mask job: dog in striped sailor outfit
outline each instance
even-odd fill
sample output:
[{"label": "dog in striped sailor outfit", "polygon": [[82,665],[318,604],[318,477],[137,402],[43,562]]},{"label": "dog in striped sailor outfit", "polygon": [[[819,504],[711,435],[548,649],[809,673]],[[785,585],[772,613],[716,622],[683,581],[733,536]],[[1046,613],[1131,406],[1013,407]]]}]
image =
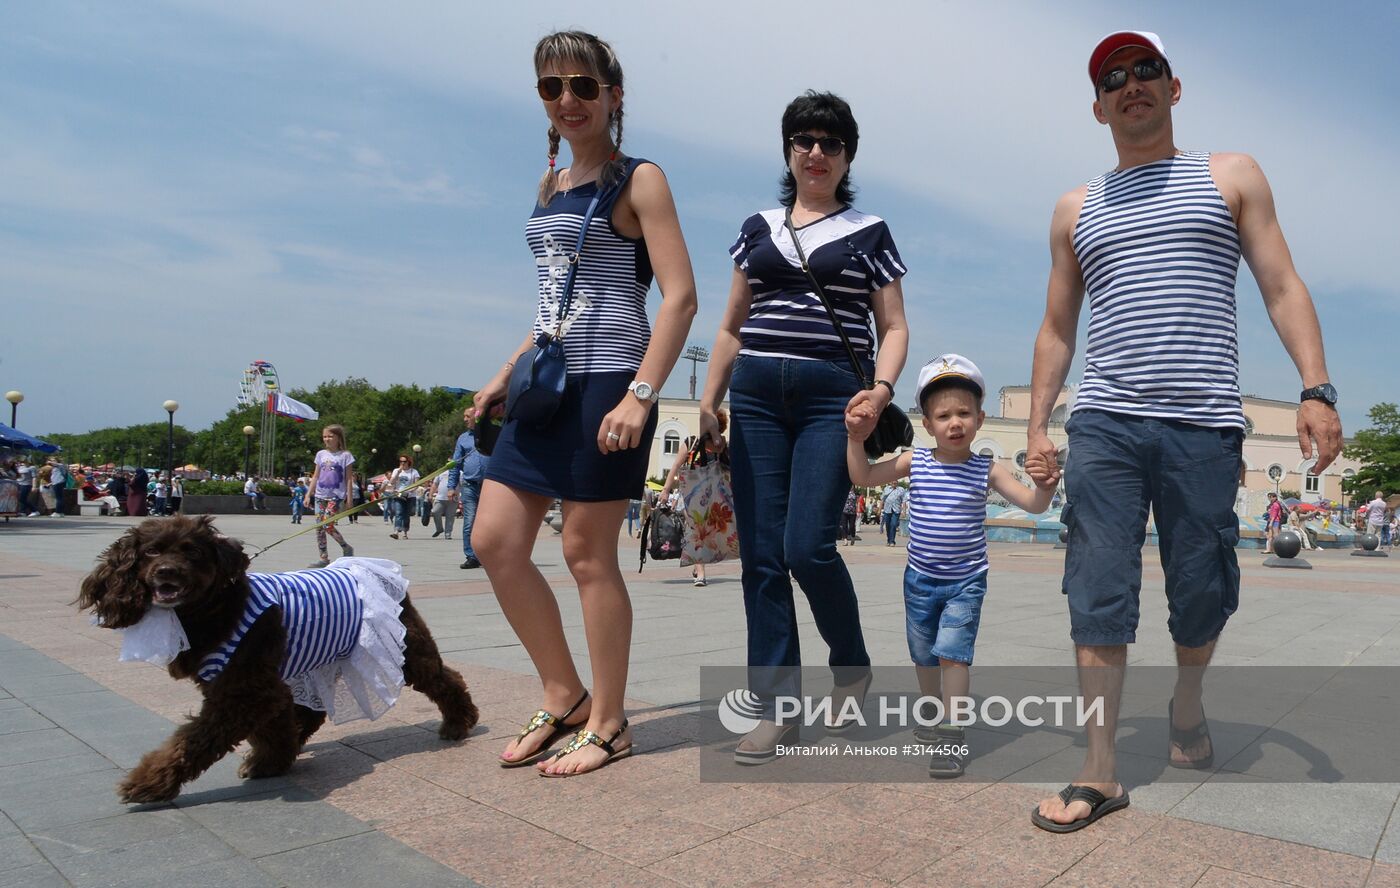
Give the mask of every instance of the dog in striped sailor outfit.
[{"label": "dog in striped sailor outfit", "polygon": [[112,544],[83,583],[76,605],[93,611],[98,625],[124,631],[121,660],[143,660],[167,667],[172,677],[193,679],[204,695],[203,707],[159,748],[147,754],[117,787],[121,800],[133,803],[165,802],[245,739],[252,748],[238,771],[245,778],[271,777],[288,771],[307,739],[330,717],[334,723],[381,716],[395,702],[405,683],[428,696],[442,710],[441,738],[463,740],[479,718],[462,675],[444,664],[431,634],[407,596],[408,583],[397,564],[379,559],[343,557],[327,568],[272,574],[248,573],[249,561],[238,542],[216,532],[209,517],[143,521]]}]

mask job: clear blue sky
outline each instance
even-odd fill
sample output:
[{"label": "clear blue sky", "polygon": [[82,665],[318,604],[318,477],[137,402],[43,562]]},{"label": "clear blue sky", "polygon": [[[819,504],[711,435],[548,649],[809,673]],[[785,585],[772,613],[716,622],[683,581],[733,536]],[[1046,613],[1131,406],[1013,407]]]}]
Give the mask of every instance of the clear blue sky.
[{"label": "clear blue sky", "polygon": [[[0,390],[24,390],[19,426],[37,434],[164,419],[163,400],[180,400],[179,422],[200,428],[232,407],[242,369],[253,359],[272,360],[289,387],[360,375],[374,382],[477,387],[523,336],[534,308],[534,271],[522,232],[544,161],[546,123],[533,89],[530,53],[537,37],[558,27],[581,26],[612,40],[627,72],[627,151],[659,162],[673,185],[701,293],[691,343],[710,345],[728,291],[728,247],[744,216],[775,204],[781,109],[804,88],[832,89],[851,100],[863,134],[854,170],[861,208],[887,218],[909,268],[904,288],[913,337],[901,398],[924,360],[943,351],[961,351],[981,364],[991,388],[1027,382],[1047,276],[1047,224],[1057,195],[1114,165],[1110,136],[1092,118],[1086,54],[1102,33],[1127,26],[1157,30],[1185,87],[1174,118],[1180,148],[1251,152],[1270,177],[1294,258],[1318,305],[1348,433],[1376,401],[1400,399],[1394,359],[1400,300],[1394,273],[1400,120],[1389,53],[1400,41],[1400,6],[1356,3],[1332,15],[1304,3],[1053,4],[847,3],[677,5],[592,2],[565,14],[559,5],[285,1],[82,3],[61,1],[0,6]],[[1239,287],[1243,390],[1291,400],[1300,386],[1245,269]],[[689,365],[679,365],[663,392],[685,396]]]}]

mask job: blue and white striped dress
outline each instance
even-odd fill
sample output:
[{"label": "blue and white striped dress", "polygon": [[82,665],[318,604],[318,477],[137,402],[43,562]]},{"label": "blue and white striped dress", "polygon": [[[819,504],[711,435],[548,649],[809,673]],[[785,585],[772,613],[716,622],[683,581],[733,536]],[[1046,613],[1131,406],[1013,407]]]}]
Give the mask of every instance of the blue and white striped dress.
[{"label": "blue and white striped dress", "polygon": [[[611,217],[619,192],[643,159],[629,158],[617,186],[609,188],[597,206],[579,260],[564,339],[569,375],[603,372],[637,372],[650,339],[650,325],[645,303],[654,276],[645,240],[624,237],[612,226]],[[533,335],[556,333],[565,283],[583,219],[599,185],[595,182],[557,193],[546,207],[537,204],[526,226],[526,239],[536,261],[539,292]]]},{"label": "blue and white striped dress", "polygon": [[1231,213],[1210,174],[1210,153],[1188,153],[1101,176],[1089,182],[1072,240],[1091,306],[1084,378],[1074,407],[1175,420],[1206,426],[1244,429],[1244,419],[1239,389],[1235,284],[1240,255],[1239,235]]},{"label": "blue and white striped dress", "polygon": [[356,579],[347,569],[325,568],[278,574],[247,574],[251,590],[245,610],[233,635],[201,661],[197,674],[202,681],[210,682],[218,677],[255,621],[272,606],[281,607],[281,620],[287,636],[287,646],[279,673],[284,680],[289,680],[336,660],[348,656],[359,640],[364,609],[356,588]]},{"label": "blue and white striped dress", "polygon": [[929,448],[917,448],[912,451],[909,500],[909,542],[907,547],[909,566],[920,573],[941,581],[960,580],[987,570],[989,566],[985,533],[986,503],[991,457],[973,454],[965,463],[947,464],[939,462]]}]

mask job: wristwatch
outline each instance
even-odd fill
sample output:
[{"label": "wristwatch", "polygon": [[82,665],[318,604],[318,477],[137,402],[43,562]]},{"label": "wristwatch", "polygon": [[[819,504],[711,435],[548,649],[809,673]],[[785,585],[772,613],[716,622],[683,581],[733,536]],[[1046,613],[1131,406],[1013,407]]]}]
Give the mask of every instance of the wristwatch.
[{"label": "wristwatch", "polygon": [[1334,407],[1338,399],[1337,391],[1333,385],[1329,383],[1322,384],[1303,390],[1300,395],[1300,402],[1310,400],[1319,400]]},{"label": "wristwatch", "polygon": [[659,400],[659,395],[650,384],[637,380],[633,380],[628,387],[628,391],[644,403],[653,404]]}]

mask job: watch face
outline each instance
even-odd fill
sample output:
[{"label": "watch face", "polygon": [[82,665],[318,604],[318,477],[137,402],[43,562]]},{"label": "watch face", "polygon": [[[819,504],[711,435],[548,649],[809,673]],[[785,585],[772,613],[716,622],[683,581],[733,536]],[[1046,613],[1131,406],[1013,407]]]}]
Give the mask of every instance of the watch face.
[{"label": "watch face", "polygon": [[652,397],[653,390],[651,386],[644,382],[637,382],[634,386],[634,393],[639,399],[648,400]]},{"label": "watch face", "polygon": [[1319,391],[1325,401],[1330,404],[1335,404],[1338,398],[1336,389],[1330,382],[1319,386]]}]

